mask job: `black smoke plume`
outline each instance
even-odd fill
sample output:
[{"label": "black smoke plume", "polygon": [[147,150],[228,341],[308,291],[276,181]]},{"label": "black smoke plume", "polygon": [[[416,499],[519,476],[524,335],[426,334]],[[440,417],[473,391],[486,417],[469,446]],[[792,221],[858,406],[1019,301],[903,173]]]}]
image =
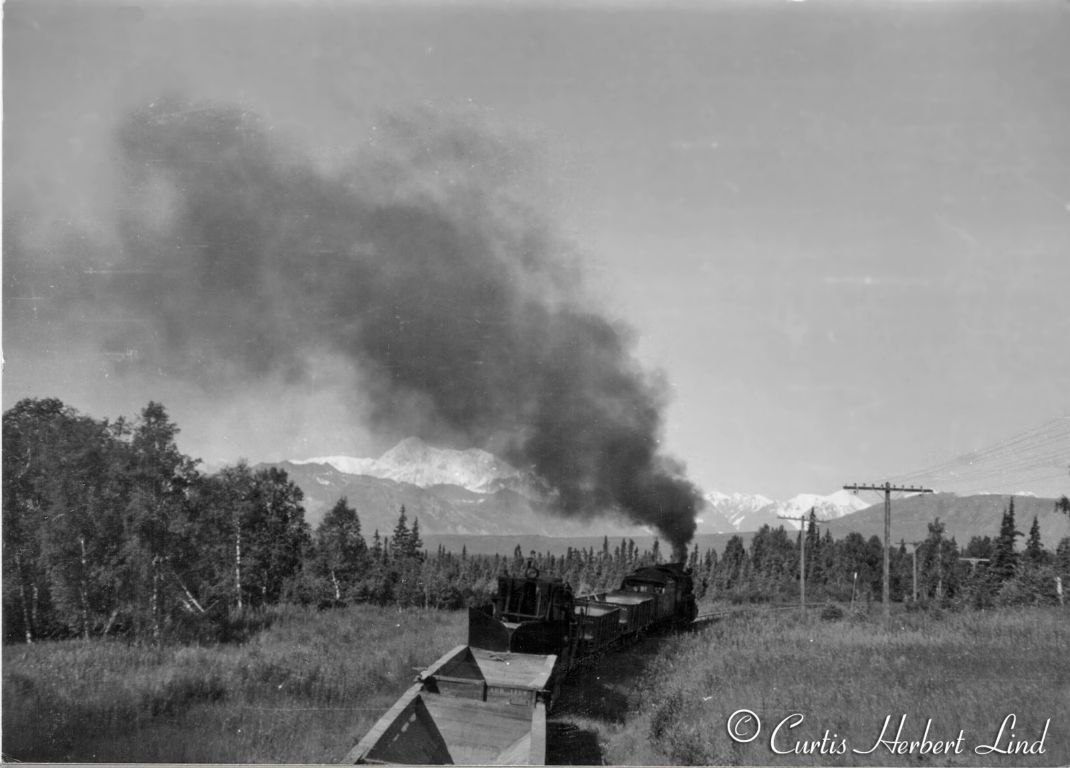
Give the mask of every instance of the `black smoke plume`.
[{"label": "black smoke plume", "polygon": [[384,122],[351,161],[329,168],[282,146],[260,119],[237,108],[191,105],[172,98],[135,113],[123,122],[116,141],[125,185],[121,218],[124,276],[111,282],[111,298],[147,321],[119,346],[146,350],[146,362],[198,380],[207,390],[252,376],[284,375],[297,384],[310,384],[309,361],[318,356],[340,357],[353,367],[365,419],[379,428],[493,448],[555,488],[559,509],[572,516],[621,511],[633,522],[655,526],[681,556],[693,533],[700,494],[658,450],[663,401],[661,384],[635,364],[629,332],[589,308],[564,245],[523,193],[524,152],[460,121],[425,112]]}]

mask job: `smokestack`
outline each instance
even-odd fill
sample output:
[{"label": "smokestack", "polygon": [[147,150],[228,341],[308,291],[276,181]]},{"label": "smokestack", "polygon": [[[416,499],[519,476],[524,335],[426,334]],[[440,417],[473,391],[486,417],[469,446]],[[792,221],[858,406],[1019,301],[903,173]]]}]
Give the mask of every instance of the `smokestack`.
[{"label": "smokestack", "polygon": [[351,369],[361,418],[382,431],[492,447],[554,487],[562,514],[588,517],[613,511],[658,530],[681,560],[694,531],[700,493],[658,449],[665,388],[635,362],[629,330],[593,310],[553,229],[535,207],[518,194],[522,162],[512,145],[460,123],[425,114],[393,119],[377,133],[392,136],[376,150],[328,172],[278,143],[256,117],[236,108],[170,100],[129,115],[119,130],[117,144],[126,187],[120,220],[124,257],[130,267],[155,276],[147,282],[114,284],[109,298],[149,319],[138,339],[126,343],[145,351],[144,362],[195,379],[208,391],[254,376],[281,374],[298,387],[311,387],[310,362],[320,356],[343,360]]}]

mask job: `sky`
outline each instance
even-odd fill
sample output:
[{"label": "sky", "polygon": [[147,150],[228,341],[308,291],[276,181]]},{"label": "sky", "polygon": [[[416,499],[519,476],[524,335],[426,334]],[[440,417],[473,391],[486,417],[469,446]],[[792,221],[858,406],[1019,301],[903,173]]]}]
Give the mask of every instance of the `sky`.
[{"label": "sky", "polygon": [[255,116],[268,136],[328,174],[355,155],[374,153],[397,116],[418,114],[494,137],[495,161],[511,166],[493,182],[519,197],[575,274],[581,300],[614,323],[644,370],[660,372],[665,399],[660,448],[686,465],[687,475],[704,491],[759,493],[776,498],[899,477],[1070,415],[1070,45],[1070,2],[884,2],[535,3],[191,2],[110,3],[9,0],[4,9],[4,409],[24,397],[54,396],[95,417],[134,416],[149,399],[162,401],[181,428],[180,447],[210,463],[381,453],[401,434],[360,415],[351,390],[362,385],[334,356],[318,356],[297,384],[278,369],[206,387],[204,377],[168,367],[115,327],[156,321],[100,304],[92,283],[134,246],[121,227],[130,216],[167,225],[174,202],[165,186],[132,189],[115,137],[129,115],[175,97],[196,104],[229,105]]}]

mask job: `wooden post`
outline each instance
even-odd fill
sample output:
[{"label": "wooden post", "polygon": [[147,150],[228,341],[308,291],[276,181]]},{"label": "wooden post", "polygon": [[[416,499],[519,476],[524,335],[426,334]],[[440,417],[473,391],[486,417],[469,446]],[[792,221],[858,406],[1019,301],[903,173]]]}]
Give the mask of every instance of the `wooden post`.
[{"label": "wooden post", "polygon": [[889,588],[890,576],[890,558],[889,554],[891,521],[891,491],[901,491],[919,493],[933,493],[932,489],[908,486],[893,486],[889,480],[882,484],[872,485],[863,485],[855,484],[842,486],[846,490],[851,490],[856,492],[860,490],[869,490],[880,491],[884,493],[884,538],[883,547],[884,551],[882,577],[882,599],[884,616],[886,620],[890,617],[890,592]]},{"label": "wooden post", "polygon": [[152,625],[152,631],[154,643],[158,645],[160,640],[159,591],[159,575],[158,566],[159,556],[155,555],[151,561],[152,569],[152,582],[151,603]]},{"label": "wooden post", "polygon": [[923,542],[916,542],[910,542],[911,547],[912,561],[912,594],[913,602],[917,603],[918,599],[917,578],[917,549]]},{"label": "wooden post", "polygon": [[236,595],[236,603],[238,611],[241,612],[242,608],[242,592],[241,569],[241,523],[239,514],[235,514],[235,529],[236,533],[235,548],[235,573]]},{"label": "wooden post", "polygon": [[22,566],[20,549],[16,549],[15,553],[16,571],[17,577],[19,582],[25,633],[25,639],[27,644],[33,644],[33,626],[31,620],[31,612],[30,601],[27,595],[26,581]]},{"label": "wooden post", "polygon": [[[804,515],[798,517],[782,516],[778,516],[778,519],[796,520],[800,521],[801,527],[800,532],[801,536],[800,541],[800,603],[804,616],[807,609],[805,584],[806,580],[805,555],[805,548],[807,533],[807,522],[812,518]],[[815,508],[811,508],[811,515],[815,515]],[[814,518],[815,525],[820,522]]]},{"label": "wooden post", "polygon": [[84,536],[79,536],[81,555],[80,561],[81,567],[79,583],[81,616],[82,620],[83,636],[85,640],[90,640],[89,629],[88,607],[87,590],[87,556]]},{"label": "wooden post", "polygon": [[917,551],[916,545],[912,550],[912,590],[913,602],[917,603],[918,596],[917,591],[917,561],[916,557]]}]

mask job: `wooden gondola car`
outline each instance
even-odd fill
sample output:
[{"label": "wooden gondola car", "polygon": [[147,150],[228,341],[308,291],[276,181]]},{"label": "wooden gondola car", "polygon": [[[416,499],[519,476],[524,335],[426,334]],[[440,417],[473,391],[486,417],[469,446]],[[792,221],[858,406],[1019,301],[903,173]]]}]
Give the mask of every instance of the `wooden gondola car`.
[{"label": "wooden gondola car", "polygon": [[577,658],[592,655],[610,647],[618,641],[622,635],[621,607],[608,603],[582,599],[575,603],[576,624],[574,647],[574,653]]},{"label": "wooden gondola car", "polygon": [[545,763],[546,691],[557,656],[493,652],[459,645],[422,672],[414,683],[345,758],[347,763],[509,765],[541,765]]},{"label": "wooden gondola car", "polygon": [[598,594],[592,597],[597,601],[616,606],[620,612],[621,635],[628,637],[633,637],[655,624],[656,619],[655,610],[656,606],[653,596],[630,592],[615,591]]}]

